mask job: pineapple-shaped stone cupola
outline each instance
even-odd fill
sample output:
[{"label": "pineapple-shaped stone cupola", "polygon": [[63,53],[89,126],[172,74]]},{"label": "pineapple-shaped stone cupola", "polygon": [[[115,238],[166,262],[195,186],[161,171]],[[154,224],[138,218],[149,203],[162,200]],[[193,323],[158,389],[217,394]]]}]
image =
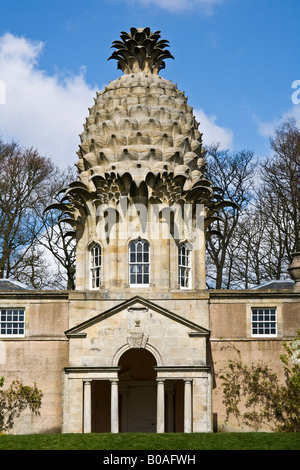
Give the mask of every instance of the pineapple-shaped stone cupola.
[{"label": "pineapple-shaped stone cupola", "polygon": [[151,290],[205,289],[205,236],[211,224],[218,215],[219,209],[233,203],[224,201],[219,189],[204,177],[206,161],[199,126],[183,92],[172,82],[161,77],[158,73],[165,65],[164,59],[173,57],[167,49],[168,41],[160,39],[159,32],[151,33],[149,28],[131,28],[130,33],[121,33],[121,40],[113,43],[115,50],[110,58],[118,60],[118,67],[125,73],[110,83],[96,96],[94,104],[89,111],[80,140],[77,163],[78,179],[67,187],[60,204],[54,204],[48,207],[60,210],[62,219],[73,226],[77,242],[76,275],[76,289],[131,290],[146,287]]}]

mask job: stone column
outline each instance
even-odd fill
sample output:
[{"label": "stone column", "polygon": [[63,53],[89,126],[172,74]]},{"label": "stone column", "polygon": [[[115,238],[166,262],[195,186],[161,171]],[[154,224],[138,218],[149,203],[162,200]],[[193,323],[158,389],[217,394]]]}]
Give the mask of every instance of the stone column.
[{"label": "stone column", "polygon": [[192,380],[187,379],[189,380],[184,380],[184,432],[187,433],[191,433],[192,431]]},{"label": "stone column", "polygon": [[84,414],[83,421],[84,419],[83,426],[83,432],[86,433],[91,433],[91,381],[84,381]]},{"label": "stone column", "polygon": [[116,379],[111,381],[111,433],[118,433],[119,431],[119,427],[118,406],[118,379],[117,381]]},{"label": "stone column", "polygon": [[165,414],[164,393],[164,380],[158,379],[157,382],[157,429],[157,433],[164,433],[165,431]]}]

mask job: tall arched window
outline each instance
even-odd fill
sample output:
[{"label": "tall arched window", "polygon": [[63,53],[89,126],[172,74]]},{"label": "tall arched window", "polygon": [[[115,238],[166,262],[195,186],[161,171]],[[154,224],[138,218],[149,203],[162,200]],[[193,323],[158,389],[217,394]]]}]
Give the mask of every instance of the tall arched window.
[{"label": "tall arched window", "polygon": [[90,280],[91,288],[94,289],[99,288],[101,284],[101,247],[98,243],[94,243],[91,248],[90,251]]},{"label": "tall arched window", "polygon": [[130,285],[148,286],[150,278],[150,246],[148,242],[140,239],[133,241],[129,244],[129,277]]},{"label": "tall arched window", "polygon": [[184,243],[183,243],[179,245],[178,260],[178,280],[180,288],[191,288],[191,249],[188,244]]}]

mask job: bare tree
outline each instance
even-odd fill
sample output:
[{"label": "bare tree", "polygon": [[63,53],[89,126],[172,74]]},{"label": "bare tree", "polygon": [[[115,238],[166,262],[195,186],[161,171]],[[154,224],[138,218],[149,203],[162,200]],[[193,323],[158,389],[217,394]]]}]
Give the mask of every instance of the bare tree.
[{"label": "bare tree", "polygon": [[55,169],[49,158],[41,157],[35,149],[23,149],[13,142],[8,144],[0,140],[0,277],[8,278],[18,271],[23,264],[28,252],[43,229],[43,223],[36,215],[37,208],[43,205],[47,199],[47,194],[49,183],[55,172]]},{"label": "bare tree", "polygon": [[65,227],[62,223],[57,224],[58,211],[44,214],[45,207],[54,200],[59,190],[74,179],[74,172],[69,169],[63,172],[53,165],[50,159],[43,157],[34,149],[24,149],[15,143],[5,143],[0,139],[0,278],[7,278],[11,277],[36,289],[60,289],[64,288],[75,289],[75,239],[69,236],[69,226]]},{"label": "bare tree", "polygon": [[208,286],[216,288],[229,288],[233,283],[236,259],[236,251],[239,247],[237,239],[233,236],[239,220],[241,212],[249,205],[253,195],[253,182],[256,165],[253,152],[249,151],[244,151],[231,153],[227,150],[219,150],[219,145],[208,148],[207,157],[208,162],[206,176],[217,186],[221,188],[226,199],[233,200],[241,209],[229,208],[223,209],[220,213],[222,220],[214,222],[212,229],[222,234],[222,237],[212,236],[207,242],[207,272]]},{"label": "bare tree", "polygon": [[288,267],[292,259],[292,253],[300,250],[300,130],[293,119],[287,119],[275,130],[274,135],[269,141],[274,154],[258,164],[253,161],[252,152],[241,152],[237,154],[231,154],[227,151],[221,152],[215,147],[208,151],[208,177],[223,189],[227,197],[240,205],[240,212],[226,209],[222,213],[223,222],[216,222],[214,227],[222,233],[222,238],[212,237],[207,243],[207,275],[209,287],[224,288],[246,288],[255,286],[269,280],[278,280],[288,277]]},{"label": "bare tree", "polygon": [[234,245],[235,249],[231,256],[234,260],[230,287],[249,288],[256,286],[271,279],[280,279],[275,274],[282,265],[283,254],[277,237],[281,235],[277,231],[277,227],[270,223],[268,216],[260,202],[262,202],[258,199],[243,211],[240,217],[231,242],[229,248]]},{"label": "bare tree", "polygon": [[[38,245],[44,247],[52,256],[57,268],[58,281],[60,286],[64,286],[70,290],[75,289],[75,273],[76,249],[75,232],[71,231],[69,224],[59,221],[60,210],[56,210],[52,208],[51,210],[43,210],[40,216],[43,221],[44,227],[42,234],[37,241]],[[60,191],[72,181],[76,180],[75,170],[67,167],[66,171],[60,173],[49,189],[49,203],[55,203],[60,201],[59,195]]]},{"label": "bare tree", "polygon": [[291,254],[296,251],[300,251],[300,128],[297,127],[294,119],[286,119],[282,125],[275,130],[274,136],[270,140],[271,147],[274,152],[274,156],[266,160],[262,167],[263,188],[258,193],[264,204],[265,211],[268,215],[270,222],[277,228],[278,236],[277,242],[280,243],[280,248],[286,255],[288,263],[292,258]]}]

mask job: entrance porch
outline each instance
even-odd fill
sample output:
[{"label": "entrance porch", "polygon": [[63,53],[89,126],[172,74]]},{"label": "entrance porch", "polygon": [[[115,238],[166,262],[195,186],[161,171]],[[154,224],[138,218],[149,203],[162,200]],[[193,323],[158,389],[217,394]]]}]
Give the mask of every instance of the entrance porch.
[{"label": "entrance porch", "polygon": [[152,353],[144,348],[131,348],[121,355],[117,367],[87,368],[65,368],[65,409],[64,432],[82,432],[86,433],[97,432],[154,432],[158,433],[171,432],[211,432],[212,413],[211,404],[211,376],[209,367],[172,366],[166,367],[156,365],[156,361]]}]

